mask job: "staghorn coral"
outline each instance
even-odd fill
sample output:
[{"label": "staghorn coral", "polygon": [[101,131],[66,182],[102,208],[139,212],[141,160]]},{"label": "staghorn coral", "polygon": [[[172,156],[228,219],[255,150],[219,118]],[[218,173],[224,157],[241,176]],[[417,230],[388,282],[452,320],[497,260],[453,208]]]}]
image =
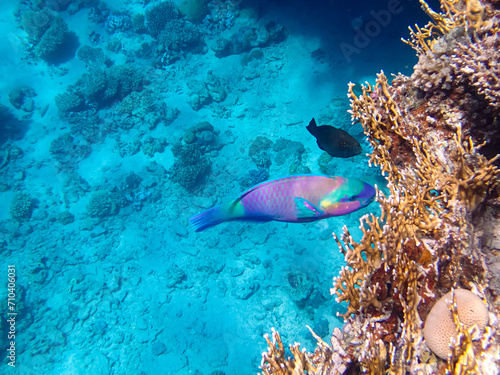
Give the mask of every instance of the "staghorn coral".
[{"label": "staghorn coral", "polygon": [[416,50],[418,54],[434,49],[439,37],[447,35],[452,29],[463,27],[470,29],[478,30],[491,26],[490,22],[486,20],[486,9],[480,0],[441,0],[441,7],[444,13],[438,13],[432,10],[424,0],[419,0],[423,9],[432,20],[426,26],[421,28],[415,24],[416,32],[409,26],[410,34],[410,40],[401,39],[406,43]]},{"label": "staghorn coral", "polygon": [[303,375],[311,373],[315,370],[315,367],[308,358],[307,354],[300,350],[300,345],[296,343],[296,344],[290,346],[290,350],[294,358],[286,357],[285,354],[285,350],[279,333],[272,329],[272,337],[273,341],[270,340],[267,334],[264,336],[269,346],[269,349],[267,353],[263,353],[263,374],[292,375]]},{"label": "staghorn coral", "polygon": [[[279,351],[270,350],[261,363],[265,374],[289,374],[284,370],[299,367],[303,372],[307,364],[314,364],[307,374],[337,374],[360,371],[373,374],[442,373],[445,369],[449,374],[496,373],[500,368],[500,335],[495,328],[499,313],[499,292],[489,285],[491,257],[487,259],[481,239],[483,235],[482,216],[500,211],[498,197],[500,193],[498,162],[498,117],[490,108],[498,91],[496,81],[480,84],[482,91],[473,83],[480,81],[472,75],[461,72],[467,59],[476,72],[486,74],[484,57],[495,53],[491,30],[498,30],[498,18],[493,18],[494,11],[475,0],[463,2],[442,0],[443,15],[427,10],[434,23],[419,34],[414,33],[412,43],[422,59],[445,56],[451,78],[443,76],[442,80],[424,90],[415,81],[419,76],[406,77],[400,74],[390,84],[384,74],[380,73],[374,86],[367,84],[356,92],[353,84],[349,85],[350,112],[355,122],[360,122],[373,148],[368,163],[378,166],[386,177],[388,194],[377,190],[377,201],[381,207],[381,215],[366,215],[360,219],[362,239],[356,243],[346,227],[341,238],[333,235],[347,263],[335,279],[332,291],[338,302],[347,302],[347,313],[343,315],[346,322],[342,334],[335,334],[330,345],[319,339],[315,353],[292,351],[294,358],[285,360]],[[484,331],[461,324],[455,301],[451,311],[459,330],[446,360],[436,358],[430,351],[423,336],[423,324],[434,302],[453,288],[470,290],[483,297],[490,309],[490,320]],[[471,52],[467,53],[459,43],[467,43]],[[342,358],[343,369],[333,358]],[[281,366],[279,371],[272,366],[273,361]],[[456,32],[461,26],[465,32]]]}]

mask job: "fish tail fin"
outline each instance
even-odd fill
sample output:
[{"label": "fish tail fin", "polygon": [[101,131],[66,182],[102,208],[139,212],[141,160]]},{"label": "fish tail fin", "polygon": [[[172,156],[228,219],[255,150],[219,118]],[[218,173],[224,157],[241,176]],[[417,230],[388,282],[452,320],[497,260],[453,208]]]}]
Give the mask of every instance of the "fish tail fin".
[{"label": "fish tail fin", "polygon": [[218,205],[214,207],[200,213],[190,218],[189,220],[191,224],[194,228],[196,232],[202,231],[226,221],[231,220],[232,216],[228,212],[223,206]]}]

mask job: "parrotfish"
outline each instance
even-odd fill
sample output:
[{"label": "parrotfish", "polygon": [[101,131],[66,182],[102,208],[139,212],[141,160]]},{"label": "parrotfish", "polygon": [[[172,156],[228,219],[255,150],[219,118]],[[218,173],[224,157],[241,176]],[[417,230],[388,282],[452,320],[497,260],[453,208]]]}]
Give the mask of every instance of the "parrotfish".
[{"label": "parrotfish", "polygon": [[317,126],[314,117],[306,128],[316,139],[319,148],[327,152],[330,156],[335,157],[348,158],[359,154],[362,152],[362,148],[358,141],[348,133],[343,130],[327,125]]},{"label": "parrotfish", "polygon": [[255,221],[259,222],[276,221],[295,223],[311,222],[331,217],[349,214],[371,203],[375,196],[375,188],[368,184],[357,179],[320,175],[294,175],[261,183],[245,191],[237,198],[224,204],[213,207],[190,218],[191,223],[197,232],[201,231],[227,221]]}]

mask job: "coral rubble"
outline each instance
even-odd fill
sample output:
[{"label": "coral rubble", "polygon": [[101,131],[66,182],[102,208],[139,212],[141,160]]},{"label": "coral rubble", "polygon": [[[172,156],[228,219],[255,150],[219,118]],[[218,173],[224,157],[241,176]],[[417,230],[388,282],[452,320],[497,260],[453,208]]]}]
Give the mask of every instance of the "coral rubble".
[{"label": "coral rubble", "polygon": [[[341,374],[350,371],[374,374],[437,373],[463,374],[470,373],[498,373],[500,369],[500,333],[496,327],[500,309],[499,290],[489,284],[493,267],[500,262],[490,255],[496,252],[484,241],[493,229],[484,225],[484,217],[500,211],[498,97],[498,32],[500,12],[491,4],[477,0],[441,0],[442,13],[435,12],[422,0],[423,8],[432,20],[426,27],[411,30],[411,40],[407,42],[417,50],[419,61],[412,76],[397,75],[390,84],[382,71],[374,86],[362,84],[362,93],[357,95],[350,83],[348,94],[353,120],[361,123],[373,148],[369,163],[380,167],[387,180],[388,194],[378,190],[377,200],[382,209],[380,217],[372,214],[361,218],[362,239],[357,243],[345,227],[341,238],[333,235],[347,263],[335,279],[332,291],[340,302],[348,303],[343,332],[335,332],[329,344],[318,338],[318,345],[313,354],[299,350],[298,343],[290,347],[293,357],[286,357],[279,334],[273,331],[273,342],[266,338],[270,350],[264,354],[261,366],[264,374]],[[429,348],[423,336],[424,321],[438,299],[453,290],[470,290],[488,305],[489,321],[485,327],[463,324],[455,299],[447,305],[456,326],[456,335],[449,344],[449,354],[438,357]],[[492,57],[492,69],[487,67]]]}]

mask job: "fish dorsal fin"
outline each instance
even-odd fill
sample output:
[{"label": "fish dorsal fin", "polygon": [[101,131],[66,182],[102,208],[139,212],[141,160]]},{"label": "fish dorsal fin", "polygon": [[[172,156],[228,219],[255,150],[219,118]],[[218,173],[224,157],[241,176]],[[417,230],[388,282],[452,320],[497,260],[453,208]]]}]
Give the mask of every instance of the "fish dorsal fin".
[{"label": "fish dorsal fin", "polygon": [[316,132],[317,126],[316,122],[314,118],[312,118],[312,119],[309,123],[309,124],[306,128],[314,137]]},{"label": "fish dorsal fin", "polygon": [[297,197],[295,198],[295,202],[297,213],[297,217],[300,218],[312,218],[320,216],[323,214],[323,211],[318,208],[307,200],[301,197]]}]

